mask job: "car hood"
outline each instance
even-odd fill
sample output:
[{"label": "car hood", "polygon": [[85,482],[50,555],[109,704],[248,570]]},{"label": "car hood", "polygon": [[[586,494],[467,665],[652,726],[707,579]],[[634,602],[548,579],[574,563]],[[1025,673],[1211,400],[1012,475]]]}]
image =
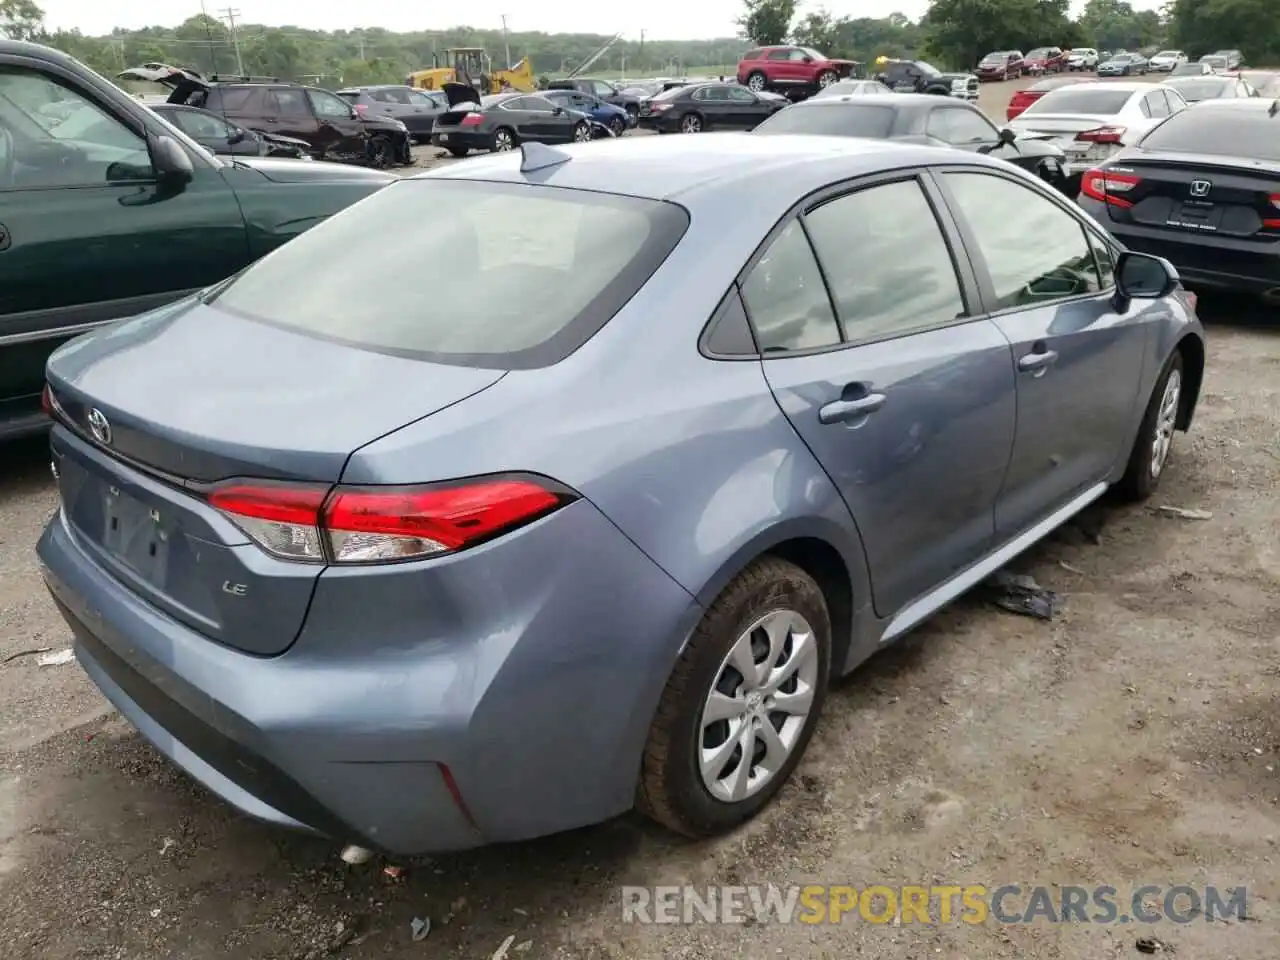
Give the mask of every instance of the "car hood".
[{"label": "car hood", "polygon": [[171,91],[167,102],[174,103],[184,103],[193,92],[208,89],[209,83],[199,72],[191,68],[176,67],[162,63],[152,62],[124,70],[117,74],[117,79],[151,82],[169,87]]},{"label": "car hood", "polygon": [[976,76],[972,73],[960,72],[942,72],[937,75],[936,79],[940,79],[952,81],[957,80],[962,80],[966,81]]},{"label": "car hood", "polygon": [[[349,165],[319,161],[304,164],[288,158],[236,157],[236,163],[252,168],[270,181],[279,183],[320,182],[343,183],[391,183],[398,179],[395,175],[374,169]],[[287,140],[291,138],[275,138]]]}]

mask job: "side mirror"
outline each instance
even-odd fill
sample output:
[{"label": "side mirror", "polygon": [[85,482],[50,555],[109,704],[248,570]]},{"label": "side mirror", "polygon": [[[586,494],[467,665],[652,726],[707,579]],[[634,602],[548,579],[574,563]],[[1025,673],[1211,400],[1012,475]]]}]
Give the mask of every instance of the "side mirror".
[{"label": "side mirror", "polygon": [[1148,254],[1126,251],[1119,254],[1115,271],[1118,294],[1127,299],[1157,299],[1169,295],[1180,285],[1180,278],[1175,267],[1166,259]]},{"label": "side mirror", "polygon": [[998,139],[1000,143],[1004,145],[1009,145],[1015,142],[1017,135],[1015,131],[1008,127],[1000,128]]},{"label": "side mirror", "polygon": [[227,140],[228,144],[233,145],[244,142],[247,137],[246,131],[242,129],[235,129],[232,134]]},{"label": "side mirror", "polygon": [[194,176],[194,165],[191,158],[183,148],[169,136],[159,135],[152,139],[150,145],[151,160],[158,178],[161,182],[173,185],[182,185],[190,182]]},{"label": "side mirror", "polygon": [[553,109],[553,114],[559,116],[565,114],[565,109],[560,106],[555,106]]}]

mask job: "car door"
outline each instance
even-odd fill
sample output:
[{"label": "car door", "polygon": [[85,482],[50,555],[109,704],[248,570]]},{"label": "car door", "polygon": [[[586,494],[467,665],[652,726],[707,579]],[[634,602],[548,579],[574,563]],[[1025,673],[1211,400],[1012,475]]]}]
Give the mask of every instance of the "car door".
[{"label": "car door", "polygon": [[791,63],[790,48],[781,48],[769,51],[765,58],[768,64],[767,69],[770,82],[784,84],[791,84],[795,82],[795,65]]},{"label": "car door", "polygon": [[[181,186],[161,184],[151,163],[147,135],[174,134],[157,120],[149,129],[140,113],[128,113],[56,66],[0,53],[0,123],[13,138],[15,166],[0,188],[0,424],[30,410],[37,414],[46,358],[63,342],[98,325],[144,311],[221,280],[245,265],[249,258],[247,233],[236,197],[213,164],[192,151],[192,181]],[[52,124],[39,108],[54,107],[72,114],[64,123]]]},{"label": "car door", "polygon": [[351,106],[333,93],[320,89],[308,87],[304,90],[307,103],[315,117],[319,138],[330,145],[328,149],[338,157],[360,161],[366,156],[368,135],[367,130]]},{"label": "car door", "polygon": [[800,216],[781,225],[741,281],[742,297],[762,353],[764,374],[786,416],[839,489],[860,531],[870,568],[875,610],[888,617],[979,557],[991,546],[994,532],[994,506],[1006,470],[1015,428],[1015,384],[1009,343],[997,327],[968,306],[978,298],[970,267],[952,257],[959,240],[936,214],[936,188],[909,172],[898,172],[818,199]]},{"label": "car door", "polygon": [[[420,135],[424,137],[433,130],[435,120],[447,105],[442,95],[433,95],[409,88],[405,88],[407,96],[413,107],[418,130],[422,131]],[[411,131],[416,128],[411,126]]]},{"label": "car door", "polygon": [[996,533],[1002,540],[1018,534],[1107,477],[1125,455],[1138,396],[1148,326],[1141,313],[1165,308],[1149,303],[1118,304],[1115,294],[1110,243],[1074,213],[1070,204],[1013,176],[988,170],[950,170],[937,176],[959,223],[992,320],[1013,346],[1017,385],[1017,433],[1007,476],[996,507]]},{"label": "car door", "polygon": [[734,126],[733,107],[728,97],[728,88],[721,86],[707,86],[694,91],[692,99],[696,102],[698,112],[703,115],[706,129],[729,129]]},{"label": "car door", "polygon": [[733,124],[738,129],[751,130],[775,111],[768,101],[758,97],[745,87],[729,86],[725,88]]},{"label": "car door", "polygon": [[595,120],[603,120],[601,102],[594,96],[578,92],[574,92],[569,95],[567,103],[561,104],[573,110],[586,114]]},{"label": "car door", "polygon": [[319,159],[342,159],[338,143],[330,131],[323,133],[301,87],[279,87],[263,89],[265,131],[304,140],[312,145],[314,155]]},{"label": "car door", "polygon": [[[565,106],[547,98],[530,96],[521,98],[503,105],[505,109],[516,113],[517,131],[522,139],[548,143],[556,143],[565,142],[572,138],[572,121],[564,112]],[[555,109],[559,109],[563,112],[558,116]]]}]

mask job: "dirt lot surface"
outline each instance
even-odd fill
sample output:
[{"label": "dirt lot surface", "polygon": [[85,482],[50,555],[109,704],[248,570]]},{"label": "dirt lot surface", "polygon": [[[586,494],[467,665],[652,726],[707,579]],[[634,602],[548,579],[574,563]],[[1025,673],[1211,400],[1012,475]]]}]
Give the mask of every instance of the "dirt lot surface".
[{"label": "dirt lot surface", "polygon": [[[1148,507],[1102,506],[1016,563],[1065,599],[1062,615],[1051,623],[1021,618],[965,598],[839,685],[799,775],[762,819],[732,838],[700,845],[681,843],[634,817],[539,842],[414,863],[397,882],[376,863],[347,868],[330,844],[275,831],[241,818],[172,768],[107,707],[75,663],[43,667],[29,650],[66,648],[70,638],[41,585],[31,546],[56,503],[41,442],[5,448],[0,456],[0,898],[0,939],[5,957],[110,960],[491,957],[508,941],[509,958],[875,957],[908,960],[1094,960],[1139,957],[1138,938],[1152,935],[1185,958],[1271,960],[1280,955],[1279,773],[1280,507],[1280,339],[1274,319],[1243,303],[1205,297],[1210,361],[1200,413],[1190,437],[1179,435],[1164,488]],[[1249,886],[1249,921],[1156,925],[873,925],[855,918],[840,926],[623,926],[620,885],[746,882],[867,884],[1001,883],[1111,885],[1126,893],[1141,884]],[[1160,504],[1210,512],[1198,521],[1160,513]],[[433,929],[420,943],[410,934],[414,918],[429,918]]]}]

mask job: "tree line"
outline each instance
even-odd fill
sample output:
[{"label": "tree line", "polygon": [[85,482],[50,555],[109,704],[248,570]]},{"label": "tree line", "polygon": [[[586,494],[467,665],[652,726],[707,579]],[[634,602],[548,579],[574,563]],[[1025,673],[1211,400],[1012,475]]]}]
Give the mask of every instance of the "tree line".
[{"label": "tree line", "polygon": [[836,17],[821,9],[798,16],[798,0],[746,0],[738,23],[744,35],[757,44],[795,43],[813,47],[828,55],[868,62],[880,57],[926,56],[951,69],[972,69],[987,52],[1048,46],[1136,50],[1161,46],[1181,49],[1194,58],[1218,49],[1241,49],[1247,64],[1280,65],[1280,2],[1276,0],[1169,0],[1161,10],[1136,10],[1127,0],[1089,0],[1078,18],[1071,17],[1069,0],[932,0],[926,14],[917,22],[897,13],[884,19]]},{"label": "tree line", "polygon": [[[1168,46],[1183,49],[1193,58],[1216,49],[1239,48],[1250,65],[1280,65],[1280,0],[1169,0],[1161,11],[1137,10],[1126,0],[1089,0],[1078,19],[1070,16],[1070,0],[934,0],[918,22],[898,13],[883,18],[835,17],[822,8],[798,15],[799,0],[744,0],[739,36],[699,40],[619,40],[590,70],[606,76],[680,75],[708,68],[730,69],[751,45],[795,42],[831,55],[870,63],[877,57],[928,57],[944,68],[971,69],[987,51],[1054,45],[1115,50]],[[71,54],[107,76],[144,62],[163,62],[211,73],[274,76],[331,86],[400,81],[408,72],[433,65],[433,59],[449,47],[483,47],[497,64],[529,57],[535,75],[554,76],[577,68],[611,38],[602,35],[513,32],[465,26],[405,33],[373,28],[329,32],[302,28],[239,24],[235,33],[222,21],[201,13],[176,26],[115,31],[105,36],[87,36],[76,30],[47,31],[37,0],[0,0],[0,31],[16,39],[40,40]]]}]

